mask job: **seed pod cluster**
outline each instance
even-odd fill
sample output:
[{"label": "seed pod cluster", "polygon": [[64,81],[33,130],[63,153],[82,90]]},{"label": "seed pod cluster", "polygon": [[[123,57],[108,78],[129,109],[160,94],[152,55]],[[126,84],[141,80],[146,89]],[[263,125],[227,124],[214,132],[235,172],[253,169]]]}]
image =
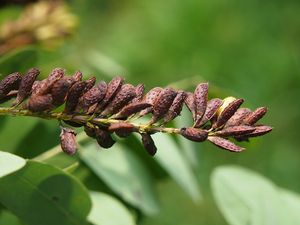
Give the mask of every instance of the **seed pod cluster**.
[{"label": "seed pod cluster", "polygon": [[[42,81],[35,80],[40,73],[38,69],[32,68],[23,76],[19,73],[12,73],[0,81],[0,103],[6,102],[12,98],[16,98],[12,105],[33,114],[41,117],[61,106],[64,105],[59,118],[72,127],[83,127],[86,134],[97,141],[102,148],[111,148],[117,140],[115,135],[124,139],[134,132],[141,134],[141,141],[147,153],[152,156],[158,151],[151,136],[157,132],[161,132],[177,134],[191,141],[198,142],[208,141],[223,149],[238,153],[244,149],[231,142],[230,138],[239,141],[246,141],[250,138],[263,135],[271,131],[272,127],[256,123],[267,113],[267,107],[260,107],[253,111],[247,108],[240,108],[244,100],[231,97],[223,99],[216,98],[208,99],[208,83],[201,83],[197,85],[194,92],[187,92],[169,87],[164,88],[156,87],[145,93],[145,88],[143,84],[133,85],[125,82],[121,76],[113,78],[110,82],[102,81],[96,82],[95,76],[83,81],[83,74],[79,71],[70,76],[66,75],[64,69],[56,68]],[[63,126],[60,137],[62,150],[66,153],[72,155],[76,153],[77,144],[75,138],[76,134],[74,130]],[[194,124],[181,128],[170,128],[164,126],[179,116],[185,104],[192,114]],[[152,115],[147,124],[139,124],[132,120],[147,116],[150,112]]]}]

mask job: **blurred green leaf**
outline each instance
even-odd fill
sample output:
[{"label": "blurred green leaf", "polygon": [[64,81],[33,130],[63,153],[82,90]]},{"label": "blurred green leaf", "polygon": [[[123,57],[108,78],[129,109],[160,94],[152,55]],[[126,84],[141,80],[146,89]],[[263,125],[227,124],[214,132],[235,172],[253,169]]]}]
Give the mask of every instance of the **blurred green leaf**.
[{"label": "blurred green leaf", "polygon": [[0,148],[10,152],[14,152],[17,151],[17,148],[19,144],[23,139],[30,131],[32,129],[37,125],[38,120],[34,118],[15,117],[9,116],[8,116],[3,126],[1,127],[0,132]]},{"label": "blurred green leaf", "polygon": [[27,47],[25,48],[19,49],[7,54],[4,56],[0,57],[0,79],[10,73],[18,71],[23,72],[27,71],[29,68],[34,66],[37,60],[37,58],[36,49],[31,47]]},{"label": "blurred green leaf", "polygon": [[128,73],[124,67],[123,67],[114,60],[114,59],[107,56],[99,52],[95,51],[89,51],[86,55],[86,60],[87,64],[94,68],[95,70],[100,72],[109,77],[113,77],[117,74],[123,75]]},{"label": "blurred green leaf", "polygon": [[[217,203],[221,211],[229,224],[234,225],[293,225],[300,221],[299,209],[297,214],[295,209],[300,207],[300,197],[287,191],[283,191],[266,178],[256,173],[241,167],[233,166],[223,166],[216,169],[213,173],[211,182],[212,182],[213,193]],[[293,208],[292,213],[290,213],[290,208]]]},{"label": "blurred green leaf", "polygon": [[2,210],[0,214],[0,224],[7,225],[20,225],[22,224],[16,216],[10,212],[6,210]]},{"label": "blurred green leaf", "polygon": [[32,225],[51,225],[55,224],[66,225],[80,225],[87,224],[86,219],[91,207],[91,201],[88,193],[84,186],[71,176],[56,168],[48,165],[32,161],[29,161],[25,167],[15,173],[0,179],[0,201],[5,207],[11,211],[27,224]]},{"label": "blurred green leaf", "polygon": [[81,159],[115,192],[126,201],[142,210],[146,214],[153,214],[157,213],[159,208],[156,195],[153,189],[153,184],[150,175],[147,170],[135,155],[131,153],[129,149],[117,143],[108,151],[103,151],[95,144],[91,144],[81,149],[80,154]]},{"label": "blurred green leaf", "polygon": [[200,192],[198,186],[196,177],[191,168],[189,164],[183,155],[180,148],[178,144],[176,144],[174,140],[168,135],[160,133],[158,133],[152,136],[156,144],[158,150],[154,158],[170,175],[193,199],[195,202],[199,201],[201,197]]},{"label": "blurred green leaf", "polygon": [[291,222],[290,224],[295,224],[299,223],[300,219],[300,214],[299,216],[300,208],[300,195],[288,190],[282,189],[280,189],[280,197],[282,200],[282,205],[286,212],[288,217]]},{"label": "blurred green leaf", "polygon": [[16,171],[20,169],[25,166],[26,162],[26,160],[20,157],[7,152],[0,151],[0,178]]},{"label": "blurred green leaf", "polygon": [[90,192],[91,197],[93,206],[87,219],[95,225],[134,225],[135,223],[133,216],[123,204],[115,198],[107,194],[99,192]]},{"label": "blurred green leaf", "polygon": [[[202,146],[198,144],[200,143],[196,143],[197,145],[197,149],[195,148],[195,142],[192,142],[183,137],[179,137],[179,144],[180,144],[182,148],[182,152],[192,167],[196,169],[198,167],[199,161],[198,152],[201,147]],[[190,112],[184,107],[181,113],[181,114],[180,118],[176,119],[176,121],[175,126],[179,128],[181,127],[185,127],[190,126],[193,122],[191,118],[191,112]]]}]

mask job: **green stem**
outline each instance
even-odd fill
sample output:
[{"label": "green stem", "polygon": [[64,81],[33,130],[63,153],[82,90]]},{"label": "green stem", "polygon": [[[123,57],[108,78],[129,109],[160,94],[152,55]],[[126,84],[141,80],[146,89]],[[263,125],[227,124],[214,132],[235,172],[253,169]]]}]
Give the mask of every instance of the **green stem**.
[{"label": "green stem", "polygon": [[[59,112],[40,112],[38,113],[23,109],[7,108],[0,107],[0,115],[23,116],[35,117],[50,120],[62,120],[76,122],[82,124],[87,124],[88,122],[93,124],[96,125],[101,125],[108,126],[111,124],[117,123],[121,121],[116,119],[95,117],[93,118],[89,115],[84,114],[80,114],[70,115]],[[138,131],[142,133],[147,131],[148,132],[160,132],[172,134],[178,134],[180,131],[180,129],[176,128],[161,127],[156,125],[152,125],[132,123],[130,120],[125,122],[133,125]]]},{"label": "green stem", "polygon": [[[24,109],[10,108],[0,107],[0,116],[3,115],[3,116],[7,115],[14,116],[24,116],[33,117],[50,120],[60,120],[76,122],[82,124],[88,124],[106,126],[123,121],[118,119],[107,118],[91,117],[91,115],[81,114],[70,115],[59,112],[32,112],[28,110]],[[147,132],[154,133],[159,132],[171,134],[176,134],[180,133],[180,129],[176,128],[164,127],[151,124],[140,124],[136,122],[134,123],[129,120],[125,122],[134,126],[138,132],[143,133]],[[43,161],[56,155],[60,153],[61,149],[59,145],[49,150],[34,158],[34,160]],[[88,138],[82,131],[77,137],[77,141],[80,142]]]}]

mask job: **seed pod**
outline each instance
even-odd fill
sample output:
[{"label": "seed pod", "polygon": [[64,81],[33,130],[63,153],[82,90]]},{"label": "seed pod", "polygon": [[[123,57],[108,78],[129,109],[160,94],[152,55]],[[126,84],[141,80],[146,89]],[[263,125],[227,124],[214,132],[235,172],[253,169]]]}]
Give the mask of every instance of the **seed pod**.
[{"label": "seed pod", "polygon": [[104,148],[109,148],[113,146],[115,142],[111,136],[109,132],[101,129],[96,129],[95,132],[95,134],[97,142],[99,145],[100,146]]},{"label": "seed pod", "polygon": [[0,99],[0,104],[1,104],[8,101],[13,98],[17,96],[18,91],[15,90],[8,93],[8,94],[1,98]]},{"label": "seed pod", "polygon": [[194,94],[194,98],[196,113],[195,123],[197,124],[202,118],[206,110],[208,97],[208,83],[200,83],[196,88]]},{"label": "seed pod", "polygon": [[142,143],[145,149],[149,155],[153,156],[155,155],[157,151],[157,147],[156,147],[154,142],[151,136],[149,135],[151,134],[145,133],[141,133],[142,139]]},{"label": "seed pod", "polygon": [[243,121],[244,124],[249,125],[253,125],[264,116],[267,112],[267,108],[265,107],[261,107],[259,108],[258,108],[254,111],[248,114],[248,115]]},{"label": "seed pod", "polygon": [[95,85],[96,81],[96,77],[92,76],[94,77],[91,77],[84,82],[86,82],[86,86],[84,90],[84,94],[85,93],[91,89]]},{"label": "seed pod", "polygon": [[64,77],[55,83],[54,84],[51,90],[51,94],[53,99],[53,105],[57,107],[63,104],[65,101],[67,94],[73,83],[73,82],[72,78],[68,77]]},{"label": "seed pod", "polygon": [[227,97],[223,99],[223,103],[222,105],[218,110],[216,114],[218,116],[222,113],[225,108],[231,103],[236,100],[236,98],[231,96]]},{"label": "seed pod", "polygon": [[164,123],[168,123],[169,122],[178,116],[182,110],[182,109],[184,102],[185,99],[187,95],[184,91],[179,91],[176,96],[172,103],[172,104],[169,109],[167,113],[164,117]]},{"label": "seed pod", "polygon": [[226,123],[224,127],[227,128],[225,127],[237,126],[243,124],[243,120],[251,113],[251,110],[247,108],[239,108],[234,114]]},{"label": "seed pod", "polygon": [[49,94],[45,95],[32,95],[29,100],[27,106],[28,109],[33,112],[41,112],[45,111],[50,110],[53,108],[52,101],[52,96]]},{"label": "seed pod", "polygon": [[61,147],[64,152],[69,155],[73,155],[75,154],[77,150],[76,135],[75,131],[71,129],[67,128],[62,128],[61,134],[60,135]]},{"label": "seed pod", "polygon": [[21,81],[20,84],[17,97],[14,103],[13,102],[13,106],[19,105],[21,103],[31,94],[31,91],[33,84],[40,72],[38,69],[34,68],[33,68],[29,70],[28,71],[25,76],[23,76]]},{"label": "seed pod", "polygon": [[246,135],[244,134],[249,134],[255,130],[255,127],[243,125],[238,125],[240,126],[233,126],[222,129],[224,130],[218,131],[215,134],[215,135],[223,137],[235,136]]},{"label": "seed pod", "polygon": [[190,92],[187,92],[187,97],[185,99],[185,104],[191,113],[192,113],[193,119],[195,122],[196,116],[196,110],[194,98],[194,94]]},{"label": "seed pod", "polygon": [[[163,89],[159,87],[154,87],[156,88],[151,89],[146,95],[144,99],[144,102],[151,104],[149,105],[153,105],[156,99],[159,95],[160,93]],[[142,116],[143,116],[153,111],[153,110],[152,106],[150,107],[145,109],[141,111],[139,115]]]},{"label": "seed pod", "polygon": [[175,98],[177,94],[175,90],[171,88],[165,88],[165,89],[161,91],[159,95],[155,101],[153,105],[153,115],[151,121],[151,123],[155,123],[156,122],[160,119],[167,113]]},{"label": "seed pod", "polygon": [[9,75],[2,80],[0,82],[0,99],[4,98],[9,92],[13,90],[17,90],[21,81],[21,74],[17,72],[16,72]]},{"label": "seed pod", "polygon": [[111,124],[108,128],[108,131],[111,132],[115,132],[118,136],[122,137],[126,137],[130,135],[133,132],[137,131],[137,130],[134,125],[130,124],[126,122],[121,121],[121,122]]},{"label": "seed pod", "polygon": [[80,101],[80,105],[85,113],[86,112],[87,112],[90,106],[91,106],[96,103],[101,101],[104,97],[106,93],[107,89],[107,85],[106,82],[102,81],[100,82],[89,90],[81,97]]},{"label": "seed pod", "polygon": [[251,137],[255,137],[264,135],[272,131],[273,128],[269,126],[263,125],[259,125],[254,127],[256,129],[253,132],[243,135],[237,137],[243,137],[247,138]]},{"label": "seed pod", "polygon": [[34,89],[34,94],[39,95],[44,95],[50,93],[52,88],[55,83],[61,79],[64,75],[64,70],[61,68],[55,68],[50,74],[47,78],[39,82],[38,85],[34,85],[36,86],[31,89]]},{"label": "seed pod", "polygon": [[219,137],[213,136],[209,136],[208,139],[210,142],[223,149],[228,150],[234,152],[240,152],[244,150],[245,150],[245,149],[241,147],[236,145],[230,141],[226,139]]},{"label": "seed pod", "polygon": [[188,128],[182,128],[180,129],[180,133],[181,135],[189,140],[197,142],[202,142],[206,140],[208,136],[208,132],[205,130],[204,130],[197,128],[190,127]]},{"label": "seed pod", "polygon": [[223,126],[234,114],[240,106],[244,101],[243,99],[237,99],[233,101],[220,113],[220,114],[216,122],[213,126],[214,128]]},{"label": "seed pod", "polygon": [[202,118],[198,123],[196,123],[194,127],[200,127],[204,125],[206,123],[211,119],[213,118],[213,117],[216,113],[219,108],[223,103],[223,101],[222,100],[218,98],[215,98],[208,101],[207,106],[205,113]]},{"label": "seed pod", "polygon": [[37,91],[41,85],[42,85],[43,81],[36,80],[36,82],[35,80],[32,86],[32,89],[31,94],[36,94],[37,92]]},{"label": "seed pod", "polygon": [[145,90],[144,84],[138,84],[135,88],[136,96],[132,101],[132,103],[141,101],[144,95],[144,88]]},{"label": "seed pod", "polygon": [[121,88],[124,81],[124,79],[123,78],[118,76],[112,79],[107,86],[107,89],[106,94],[104,98],[101,103],[97,106],[96,112],[100,112],[107,106],[108,102],[112,100],[114,98]]},{"label": "seed pod", "polygon": [[96,129],[94,128],[92,128],[88,126],[84,126],[84,132],[85,132],[87,136],[94,138],[96,137]]},{"label": "seed pod", "polygon": [[117,115],[112,118],[121,119],[123,119],[128,117],[141,111],[145,109],[152,106],[148,103],[142,102],[133,102],[123,108],[122,109]]},{"label": "seed pod", "polygon": [[82,79],[83,75],[82,75],[81,71],[77,71],[74,73],[75,74],[71,76],[73,80],[74,84],[76,82],[82,81]]},{"label": "seed pod", "polygon": [[78,81],[80,82],[76,82],[70,89],[67,95],[66,101],[66,105],[64,111],[64,113],[71,113],[75,110],[78,103],[80,97],[82,96],[84,88],[85,88],[86,84],[84,81]]},{"label": "seed pod", "polygon": [[101,114],[101,115],[105,116],[116,113],[130,101],[136,96],[135,89],[133,85],[129,84],[124,84],[121,88],[120,90],[112,100],[107,106]]}]

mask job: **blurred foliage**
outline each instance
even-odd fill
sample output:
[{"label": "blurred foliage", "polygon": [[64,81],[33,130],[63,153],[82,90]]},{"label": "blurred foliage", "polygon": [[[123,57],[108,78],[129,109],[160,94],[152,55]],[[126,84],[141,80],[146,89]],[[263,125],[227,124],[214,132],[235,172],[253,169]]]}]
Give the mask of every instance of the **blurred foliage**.
[{"label": "blurred foliage", "polygon": [[[211,86],[215,87],[212,95],[223,97],[230,95],[246,98],[246,107],[254,108],[265,104],[270,110],[264,121],[275,127],[274,131],[265,137],[245,144],[248,150],[240,154],[234,154],[216,149],[209,144],[193,144],[188,147],[195,150],[197,157],[196,164],[190,161],[191,152],[181,151],[189,168],[196,177],[202,196],[202,202],[195,203],[174,181],[164,169],[163,165],[142,153],[138,142],[133,138],[129,141],[124,141],[124,145],[140,160],[149,171],[154,181],[154,188],[160,201],[159,214],[145,217],[137,210],[135,217],[139,224],[196,224],[226,224],[225,220],[216,206],[211,193],[210,179],[213,169],[224,164],[233,164],[247,167],[269,178],[279,186],[300,193],[300,157],[298,131],[300,124],[300,102],[296,100],[300,93],[300,2],[296,0],[278,0],[268,1],[248,0],[244,1],[230,0],[199,1],[193,0],[180,1],[96,0],[66,1],[72,13],[78,17],[79,25],[72,38],[64,40],[63,44],[50,50],[35,44],[30,51],[26,48],[5,55],[0,58],[0,73],[4,75],[17,69],[23,72],[28,67],[35,66],[41,68],[45,74],[57,66],[66,68],[69,74],[80,68],[86,76],[92,73],[99,79],[104,79],[121,73],[130,82],[137,83],[144,82],[148,88],[155,86],[164,86],[176,82],[177,88],[192,89],[196,83],[195,78],[209,81]],[[25,118],[0,118],[0,150],[9,151],[26,158],[31,158],[58,144],[59,129],[56,123]],[[115,196],[133,212],[134,208],[127,202],[123,200],[81,162],[78,168],[72,173],[91,190],[105,192]],[[23,8],[19,6],[8,6],[0,10],[0,22],[4,24],[7,19],[17,18]],[[6,219],[15,219],[3,211]],[[184,144],[175,140],[182,149]],[[234,182],[244,182],[242,178]],[[119,166],[112,162],[112,166]]]}]

